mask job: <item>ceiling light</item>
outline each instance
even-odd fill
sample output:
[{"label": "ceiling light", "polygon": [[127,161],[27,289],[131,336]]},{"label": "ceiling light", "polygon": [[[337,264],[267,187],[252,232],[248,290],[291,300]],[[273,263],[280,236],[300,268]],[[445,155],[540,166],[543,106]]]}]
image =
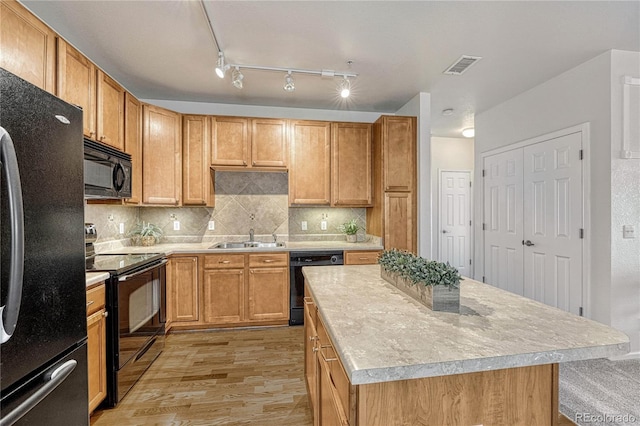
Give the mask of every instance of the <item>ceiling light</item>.
[{"label": "ceiling light", "polygon": [[295,90],[295,86],[292,75],[291,76],[291,71],[287,71],[289,72],[285,75],[285,83],[283,87],[284,90],[288,92],[292,92]]},{"label": "ceiling light", "polygon": [[225,77],[225,73],[229,66],[224,64],[226,63],[225,62],[224,53],[220,51],[218,54],[218,58],[216,67],[215,71],[217,75],[220,79]]},{"label": "ceiling light", "polygon": [[242,89],[243,87],[243,79],[244,77],[239,68],[239,67],[236,66],[232,74],[232,85],[238,89]]},{"label": "ceiling light", "polygon": [[475,129],[473,128],[466,128],[462,130],[462,135],[467,138],[473,138],[475,135]]},{"label": "ceiling light", "polygon": [[340,94],[342,98],[346,98],[349,97],[350,93],[350,82],[347,77],[346,75],[345,75],[339,86],[339,88]]}]

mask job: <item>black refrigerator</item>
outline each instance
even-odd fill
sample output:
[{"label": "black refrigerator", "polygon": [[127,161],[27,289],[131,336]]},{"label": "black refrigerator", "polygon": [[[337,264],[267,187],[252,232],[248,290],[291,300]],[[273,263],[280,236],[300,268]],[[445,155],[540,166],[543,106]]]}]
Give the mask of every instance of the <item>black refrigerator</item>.
[{"label": "black refrigerator", "polygon": [[81,110],[0,68],[0,160],[2,166],[0,200],[1,253],[0,266],[1,283],[0,302],[0,425],[89,425],[88,409],[86,303],[84,244],[83,130]]}]

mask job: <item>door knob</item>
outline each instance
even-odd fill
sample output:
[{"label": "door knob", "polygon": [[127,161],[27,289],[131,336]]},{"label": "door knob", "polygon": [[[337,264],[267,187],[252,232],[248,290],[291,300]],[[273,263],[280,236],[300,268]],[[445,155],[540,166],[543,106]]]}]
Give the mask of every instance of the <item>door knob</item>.
[{"label": "door knob", "polygon": [[529,240],[524,241],[524,239],[522,243],[522,244],[528,246],[533,246],[536,245]]},{"label": "door knob", "polygon": [[442,230],[443,235],[444,234],[452,232],[447,230]]}]

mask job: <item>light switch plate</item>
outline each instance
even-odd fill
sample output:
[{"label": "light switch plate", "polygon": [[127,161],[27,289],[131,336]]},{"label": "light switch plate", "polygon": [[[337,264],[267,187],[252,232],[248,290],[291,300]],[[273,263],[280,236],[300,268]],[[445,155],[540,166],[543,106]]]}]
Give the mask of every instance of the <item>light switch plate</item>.
[{"label": "light switch plate", "polygon": [[308,221],[302,221],[301,224],[301,230],[306,231],[308,229],[307,222]]},{"label": "light switch plate", "polygon": [[119,226],[119,232],[120,234],[124,234],[124,223],[120,223]]},{"label": "light switch plate", "polygon": [[323,220],[322,222],[321,220],[321,230],[327,230],[327,221]]},{"label": "light switch plate", "polygon": [[623,228],[623,238],[628,239],[634,239],[635,237],[635,227],[632,225],[624,225]]},{"label": "light switch plate", "polygon": [[176,231],[180,230],[180,222],[178,220],[174,220],[176,221],[173,221],[173,229]]},{"label": "light switch plate", "polygon": [[215,230],[215,222],[212,220],[208,222],[208,230]]}]

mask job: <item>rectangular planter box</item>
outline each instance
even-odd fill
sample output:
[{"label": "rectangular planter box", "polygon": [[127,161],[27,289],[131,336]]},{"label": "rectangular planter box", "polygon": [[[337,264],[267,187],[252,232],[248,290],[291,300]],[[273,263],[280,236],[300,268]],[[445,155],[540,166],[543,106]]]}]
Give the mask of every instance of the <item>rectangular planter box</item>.
[{"label": "rectangular planter box", "polygon": [[413,285],[406,279],[395,274],[390,273],[381,267],[381,277],[403,292],[434,311],[452,312],[459,313],[460,307],[460,288],[452,289],[445,286],[433,286]]}]

